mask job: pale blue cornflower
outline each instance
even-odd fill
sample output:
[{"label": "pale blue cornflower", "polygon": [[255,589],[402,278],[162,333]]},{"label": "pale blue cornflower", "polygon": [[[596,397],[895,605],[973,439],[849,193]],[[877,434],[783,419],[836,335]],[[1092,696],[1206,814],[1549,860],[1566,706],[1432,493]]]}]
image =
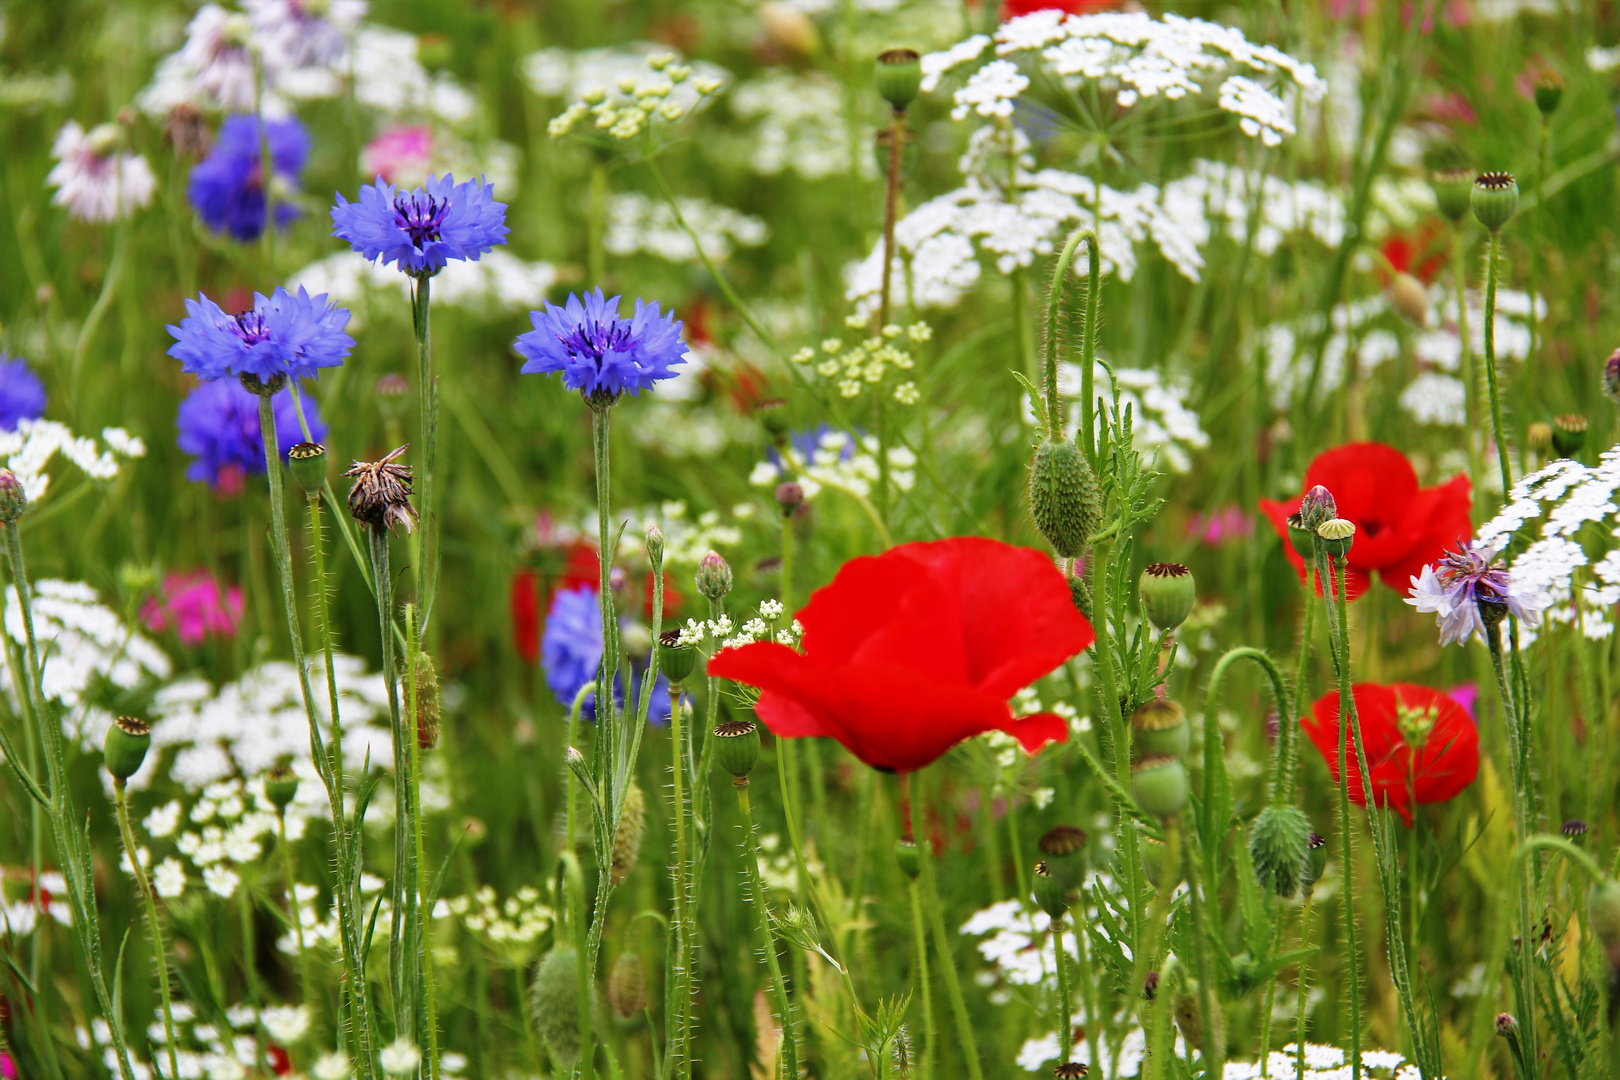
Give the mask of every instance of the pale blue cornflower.
[{"label": "pale blue cornflower", "polygon": [[267,385],[280,378],[316,378],[320,369],[340,366],[356,342],[343,330],[350,318],[349,310],[327,304],[325,293],[312,297],[301,286],[295,296],[279,286],[269,297],[255,293],[254,308],[231,316],[204,295],[185,301],[189,316],[178,325],[166,327],[176,340],[167,353],[182,362],[184,371],[210,381],[231,377],[250,376]]},{"label": "pale blue cornflower", "polygon": [[564,307],[547,304],[544,310],[530,312],[534,330],[518,336],[515,349],[527,359],[521,373],[562,373],[565,388],[581,392],[590,400],[611,400],[626,392],[634,395],[676,374],[674,368],[684,363],[688,347],[682,338],[683,325],[671,313],[662,313],[658,303],[637,299],[633,317],[619,316],[619,297],[605,299],[599,287],[582,298],[571,293]]},{"label": "pale blue cornflower", "polygon": [[1411,578],[1411,590],[1406,602],[1422,612],[1437,614],[1441,645],[1463,643],[1476,634],[1487,642],[1487,616],[1493,626],[1509,612],[1528,627],[1538,626],[1542,611],[1551,604],[1551,597],[1540,591],[1517,587],[1509,570],[1495,561],[1498,548],[1475,540],[1445,554],[1437,563],[1424,566],[1420,576]]},{"label": "pale blue cornflower", "polygon": [[357,202],[351,203],[340,193],[331,212],[334,236],[347,242],[367,259],[394,265],[413,277],[429,277],[440,271],[450,259],[476,261],[496,245],[504,245],[509,230],[505,223],[506,204],[493,201],[492,188],[480,178],[457,184],[452,174],[443,177],[429,176],[425,186],[401,193],[379,177],[374,184],[361,187]]}]

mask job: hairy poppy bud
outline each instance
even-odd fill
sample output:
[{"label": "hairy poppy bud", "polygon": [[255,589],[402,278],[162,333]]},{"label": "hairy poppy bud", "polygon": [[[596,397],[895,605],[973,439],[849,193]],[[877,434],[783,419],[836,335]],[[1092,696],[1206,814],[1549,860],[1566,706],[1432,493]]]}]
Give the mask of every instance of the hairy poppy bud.
[{"label": "hairy poppy bud", "polygon": [[720,723],[714,729],[716,758],[722,767],[733,776],[737,786],[745,786],[748,775],[757,762],[760,752],[760,737],[757,725],[753,721],[733,720]]},{"label": "hairy poppy bud", "polygon": [[1323,541],[1327,554],[1335,558],[1342,558],[1348,555],[1352,545],[1356,527],[1353,523],[1345,519],[1336,518],[1320,524],[1316,530],[1317,534]]},{"label": "hairy poppy bud", "polygon": [[920,872],[920,858],[918,845],[914,837],[909,834],[898,838],[895,843],[894,854],[896,863],[901,870],[909,879],[916,880]]},{"label": "hairy poppy bud", "polygon": [[607,997],[617,1025],[623,1030],[635,1030],[644,1019],[648,1003],[645,970],[638,954],[627,950],[619,955],[610,971],[607,986]]},{"label": "hairy poppy bud", "polygon": [[1306,889],[1310,889],[1322,876],[1325,871],[1327,855],[1326,838],[1312,831],[1308,840],[1308,860],[1307,875],[1302,884]]},{"label": "hairy poppy bud", "polygon": [[767,42],[787,52],[806,57],[814,53],[819,41],[814,23],[804,11],[788,3],[772,2],[760,6],[759,15]]},{"label": "hairy poppy bud", "polygon": [[415,665],[415,724],[419,748],[424,751],[436,748],[440,736],[442,711],[441,693],[434,663],[429,653],[417,653]]},{"label": "hairy poppy bud", "polygon": [[1301,527],[1309,532],[1314,533],[1320,524],[1338,517],[1336,503],[1332,494],[1325,486],[1318,484],[1306,492],[1302,499],[1298,513]]},{"label": "hairy poppy bud", "polygon": [[1505,172],[1486,172],[1476,178],[1471,194],[1471,206],[1477,220],[1491,232],[1497,232],[1511,220],[1517,211],[1519,200],[1519,189],[1513,176]]},{"label": "hairy poppy bud", "polygon": [[1092,596],[1090,587],[1084,578],[1077,574],[1069,576],[1069,584],[1071,601],[1080,613],[1090,619],[1092,611]]},{"label": "hairy poppy bud", "polygon": [[1303,526],[1301,515],[1297,510],[1286,518],[1288,539],[1290,545],[1303,559],[1310,560],[1315,558],[1314,533]]},{"label": "hairy poppy bud", "polygon": [[1561,101],[1564,89],[1563,79],[1556,71],[1546,70],[1539,76],[1534,85],[1534,98],[1536,106],[1543,117],[1548,117],[1556,111]]},{"label": "hairy poppy bud", "polygon": [[1140,759],[1132,767],[1132,792],[1135,799],[1144,811],[1160,817],[1170,817],[1180,813],[1188,801],[1188,777],[1180,759],[1169,756],[1154,756]]},{"label": "hairy poppy bud", "polygon": [[1038,841],[1038,845],[1050,874],[1067,890],[1078,887],[1082,882],[1087,862],[1086,852],[1087,834],[1082,830],[1073,826],[1061,825],[1048,830]]},{"label": "hairy poppy bud", "polygon": [[1419,328],[1426,328],[1429,320],[1429,300],[1427,292],[1419,279],[1409,273],[1399,272],[1393,278],[1390,288],[1390,295],[1392,306],[1400,315]]},{"label": "hairy poppy bud", "polygon": [[627,788],[621,817],[613,839],[610,875],[611,883],[615,886],[621,885],[633,871],[636,865],[645,828],[645,801],[643,793],[638,784],[632,781]]},{"label": "hairy poppy bud", "polygon": [[1440,213],[1454,224],[1460,222],[1470,211],[1473,176],[1467,169],[1448,169],[1436,172],[1431,177],[1431,184]]},{"label": "hairy poppy bud", "polygon": [[680,630],[672,630],[661,633],[659,640],[659,668],[668,680],[672,689],[678,688],[692,673],[696,665],[697,651],[694,646],[680,644]]},{"label": "hairy poppy bud", "polygon": [[1046,861],[1036,862],[1034,869],[1032,893],[1034,901],[1038,907],[1054,920],[1061,918],[1068,910],[1067,890],[1063,882],[1054,875]]},{"label": "hairy poppy bud", "polygon": [[287,457],[288,467],[294,481],[307,496],[315,494],[321,490],[326,477],[327,461],[327,452],[324,446],[316,442],[298,442],[289,449]]},{"label": "hairy poppy bud", "polygon": [[699,593],[716,603],[731,591],[733,582],[732,572],[726,560],[715,551],[710,550],[703,556],[695,576],[695,585]]},{"label": "hairy poppy bud", "polygon": [[296,796],[299,783],[298,776],[290,766],[284,762],[276,766],[266,773],[263,782],[263,790],[265,797],[279,812],[283,812]]},{"label": "hairy poppy bud", "polygon": [[1171,700],[1155,698],[1135,710],[1131,716],[1132,748],[1139,757],[1168,756],[1179,758],[1187,753],[1190,743],[1190,731],[1183,707]]},{"label": "hairy poppy bud", "polygon": [[1574,457],[1584,446],[1588,425],[1586,418],[1578,414],[1564,414],[1556,417],[1553,422],[1551,442],[1554,449],[1560,457],[1569,458]]},{"label": "hairy poppy bud", "polygon": [[1303,812],[1291,805],[1266,807],[1251,824],[1248,841],[1250,854],[1256,877],[1262,887],[1285,899],[1294,896],[1309,873],[1309,863],[1311,831],[1309,822]]},{"label": "hairy poppy bud", "polygon": [[8,469],[0,468],[0,523],[10,523],[16,521],[27,507],[27,496],[21,480]]},{"label": "hairy poppy bud", "polygon": [[875,79],[878,92],[896,112],[904,112],[919,94],[922,77],[919,52],[908,48],[897,48],[884,51],[878,56],[875,66]]},{"label": "hairy poppy bud", "polygon": [[1194,577],[1188,568],[1178,563],[1161,562],[1148,565],[1139,577],[1139,597],[1143,613],[1152,625],[1161,631],[1172,631],[1181,625],[1190,613],[1196,600],[1196,585]]},{"label": "hairy poppy bud", "polygon": [[654,523],[647,528],[645,539],[646,550],[650,564],[655,572],[661,571],[666,543],[663,531]]},{"label": "hairy poppy bud", "polygon": [[108,728],[104,743],[104,763],[109,773],[119,782],[126,781],[141,768],[151,744],[151,726],[145,721],[131,716],[118,716]]},{"label": "hairy poppy bud", "polygon": [[1073,558],[1083,554],[1091,536],[1100,526],[1102,507],[1101,489],[1094,472],[1079,447],[1070,441],[1046,439],[1037,448],[1030,472],[1029,495],[1032,513],[1038,529],[1060,557]]},{"label": "hairy poppy bud", "polygon": [[1610,399],[1620,405],[1620,349],[1616,349],[1610,356],[1605,364],[1603,376],[1603,391]]},{"label": "hairy poppy bud", "polygon": [[544,1039],[554,1059],[565,1069],[571,1069],[580,1056],[580,1005],[579,960],[576,950],[572,946],[560,945],[551,950],[538,968],[533,983],[532,1006],[533,1021],[538,1034]]}]

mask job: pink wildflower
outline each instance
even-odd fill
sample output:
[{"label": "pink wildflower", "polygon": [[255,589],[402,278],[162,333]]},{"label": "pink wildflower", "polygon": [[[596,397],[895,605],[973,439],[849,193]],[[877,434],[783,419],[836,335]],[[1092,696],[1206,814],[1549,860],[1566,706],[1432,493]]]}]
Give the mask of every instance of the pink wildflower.
[{"label": "pink wildflower", "polygon": [[161,596],[149,597],[142,609],[141,618],[146,627],[155,633],[167,633],[172,627],[182,644],[192,646],[200,644],[210,636],[234,637],[243,611],[243,594],[235,585],[222,590],[208,570],[198,570],[171,574],[166,577]]},{"label": "pink wildflower", "polygon": [[432,167],[433,140],[430,128],[424,125],[390,127],[369,142],[362,153],[362,171],[367,175],[378,176],[390,183],[415,184],[426,178]]}]

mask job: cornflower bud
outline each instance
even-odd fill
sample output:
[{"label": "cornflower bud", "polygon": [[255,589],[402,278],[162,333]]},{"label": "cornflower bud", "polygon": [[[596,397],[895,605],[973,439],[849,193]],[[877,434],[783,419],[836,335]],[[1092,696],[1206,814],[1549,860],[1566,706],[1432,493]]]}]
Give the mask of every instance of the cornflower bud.
[{"label": "cornflower bud", "polygon": [[1606,361],[1602,380],[1604,393],[1613,401],[1620,405],[1620,348],[1617,348]]},{"label": "cornflower bud", "polygon": [[724,558],[711,549],[703,557],[695,576],[695,584],[698,592],[712,601],[718,602],[731,591],[733,583],[732,571]]},{"label": "cornflower bud", "polygon": [[1338,517],[1336,503],[1331,493],[1325,486],[1318,484],[1305,493],[1298,512],[1301,527],[1308,532],[1314,533],[1320,524]]},{"label": "cornflower bud", "polygon": [[805,502],[805,495],[802,487],[799,483],[792,481],[785,481],[777,486],[775,490],[775,498],[785,518],[790,516]]},{"label": "cornflower bud", "polygon": [[0,467],[0,523],[7,524],[14,522],[22,515],[27,505],[27,494],[20,479],[8,469]]},{"label": "cornflower bud", "polygon": [[655,572],[661,570],[664,556],[666,540],[662,530],[654,523],[647,528],[645,539],[645,545],[649,561]]},{"label": "cornflower bud", "polygon": [[1511,220],[1517,211],[1519,200],[1519,190],[1513,175],[1505,172],[1486,172],[1477,177],[1471,195],[1471,205],[1476,219],[1491,232],[1497,232]]}]

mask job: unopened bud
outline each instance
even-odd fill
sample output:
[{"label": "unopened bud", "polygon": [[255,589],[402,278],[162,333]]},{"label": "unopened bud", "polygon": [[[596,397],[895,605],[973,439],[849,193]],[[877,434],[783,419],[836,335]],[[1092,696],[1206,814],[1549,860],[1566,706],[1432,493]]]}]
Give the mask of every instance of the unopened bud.
[{"label": "unopened bud", "polygon": [[1515,1017],[1508,1013],[1503,1012],[1496,1015],[1494,1024],[1495,1034],[1504,1038],[1517,1036],[1520,1027]]},{"label": "unopened bud", "polygon": [[655,572],[661,570],[665,549],[665,537],[662,530],[655,523],[647,528],[645,542],[648,558]]},{"label": "unopened bud", "polygon": [[16,521],[27,507],[27,495],[21,480],[10,469],[0,468],[0,524],[8,524]]},{"label": "unopened bud", "polygon": [[1620,405],[1620,349],[1616,349],[1610,356],[1605,364],[1603,376],[1603,391],[1613,401]]},{"label": "unopened bud", "polygon": [[1338,517],[1336,503],[1332,494],[1325,486],[1318,484],[1309,489],[1302,498],[1301,505],[1298,511],[1301,527],[1307,531],[1314,533],[1321,524]]},{"label": "unopened bud", "polygon": [[733,583],[732,571],[725,559],[715,551],[711,550],[702,558],[695,576],[695,584],[698,592],[712,601],[718,602],[731,591]]},{"label": "unopened bud", "polygon": [[1526,444],[1528,448],[1539,453],[1545,452],[1552,445],[1553,437],[1553,430],[1552,425],[1544,421],[1538,421],[1530,424],[1526,432]]},{"label": "unopened bud", "polygon": [[1429,301],[1427,293],[1421,281],[1411,274],[1402,272],[1396,274],[1391,283],[1390,294],[1392,305],[1400,315],[1419,328],[1426,328],[1429,320]]},{"label": "unopened bud", "polygon": [[622,1029],[634,1029],[644,1017],[648,1002],[645,971],[639,956],[633,951],[624,951],[616,960],[610,972],[607,987],[607,996],[616,1021]]},{"label": "unopened bud", "polygon": [[1032,515],[1038,529],[1060,557],[1073,558],[1084,554],[1090,538],[1100,528],[1102,512],[1102,493],[1095,472],[1077,445],[1065,439],[1046,439],[1037,447],[1029,477],[1029,496]]},{"label": "unopened bud", "polygon": [[782,511],[784,516],[789,516],[805,502],[805,494],[801,485],[793,481],[785,481],[777,486],[775,490],[775,499]]}]

